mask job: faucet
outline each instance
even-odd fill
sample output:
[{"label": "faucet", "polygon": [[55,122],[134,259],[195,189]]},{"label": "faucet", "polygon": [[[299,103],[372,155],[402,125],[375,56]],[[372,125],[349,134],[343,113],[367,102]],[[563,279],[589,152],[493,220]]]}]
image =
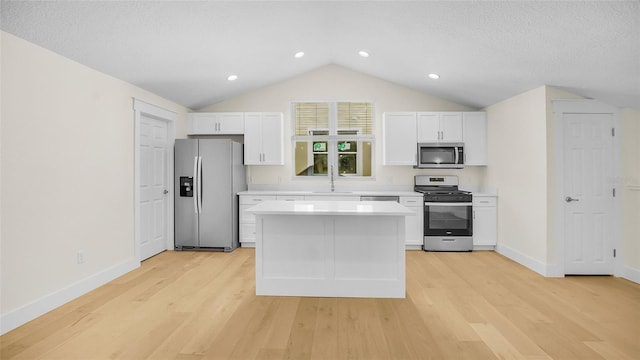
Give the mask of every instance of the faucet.
[{"label": "faucet", "polygon": [[335,191],[334,176],[334,169],[333,165],[330,165],[330,176],[331,192],[333,192]]}]

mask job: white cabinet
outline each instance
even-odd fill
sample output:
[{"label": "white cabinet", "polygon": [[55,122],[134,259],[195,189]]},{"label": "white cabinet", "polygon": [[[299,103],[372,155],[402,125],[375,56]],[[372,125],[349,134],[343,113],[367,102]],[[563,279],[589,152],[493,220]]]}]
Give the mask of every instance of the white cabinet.
[{"label": "white cabinet", "polygon": [[261,202],[271,200],[276,200],[276,196],[268,195],[239,195],[239,232],[240,242],[242,247],[255,247],[256,230],[255,221],[256,223],[255,215],[246,211],[247,209],[252,207]]},{"label": "white cabinet", "polygon": [[405,229],[406,243],[407,248],[416,249],[420,249],[423,243],[424,229],[424,211],[423,196],[418,196],[414,197],[400,197],[400,204],[407,207],[415,212],[415,216],[405,216]]},{"label": "white cabinet", "polygon": [[463,142],[462,112],[419,112],[417,115],[417,142],[421,143],[426,142]]},{"label": "white cabinet", "polygon": [[[254,215],[246,211],[248,209],[264,201],[273,200],[296,201],[360,201],[361,195],[355,194],[317,194],[297,195],[285,194],[263,195],[254,195],[244,194],[239,196],[239,210],[240,242],[242,247],[254,247],[256,236],[256,220]],[[407,249],[421,249],[423,242],[423,223],[424,219],[423,202],[423,197],[419,195],[415,196],[400,196],[400,203],[415,212],[415,216],[405,216],[405,244]]]},{"label": "white cabinet", "polygon": [[463,133],[465,157],[465,165],[474,166],[483,166],[488,164],[487,120],[485,112],[463,112]]},{"label": "white cabinet", "polygon": [[245,126],[244,121],[244,113],[240,112],[231,112],[227,113],[188,113],[188,135],[239,135],[244,134],[244,130]]},{"label": "white cabinet", "polygon": [[275,200],[290,201],[304,200],[304,196],[302,195],[277,195]]},{"label": "white cabinet", "polygon": [[360,201],[360,196],[358,195],[306,195],[305,197],[304,195],[304,200],[309,201]]},{"label": "white cabinet", "polygon": [[392,113],[385,113],[383,117],[383,165],[416,165],[417,142],[416,131],[416,112],[394,112]]},{"label": "white cabinet", "polygon": [[244,141],[244,165],[284,165],[283,139],[283,113],[244,113],[245,118]]},{"label": "white cabinet", "polygon": [[478,196],[474,194],[473,197],[473,242],[474,246],[490,246],[495,247],[497,244],[497,198],[494,196]]}]

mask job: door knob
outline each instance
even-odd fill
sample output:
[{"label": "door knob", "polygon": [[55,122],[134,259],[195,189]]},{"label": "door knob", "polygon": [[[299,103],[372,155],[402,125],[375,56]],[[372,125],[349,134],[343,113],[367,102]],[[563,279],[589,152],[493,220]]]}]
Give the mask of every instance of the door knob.
[{"label": "door knob", "polygon": [[165,195],[169,193],[170,192],[166,189],[164,189],[163,194],[165,194]]},{"label": "door knob", "polygon": [[579,199],[576,199],[569,196],[568,195],[565,199],[566,202],[568,203],[574,201],[579,201]]}]

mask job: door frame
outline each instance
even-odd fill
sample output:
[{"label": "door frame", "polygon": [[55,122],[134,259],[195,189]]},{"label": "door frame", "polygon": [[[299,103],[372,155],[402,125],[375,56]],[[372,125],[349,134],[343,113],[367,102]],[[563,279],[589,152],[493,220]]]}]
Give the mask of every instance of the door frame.
[{"label": "door frame", "polygon": [[169,192],[166,204],[167,208],[166,210],[167,218],[166,228],[167,240],[166,249],[169,250],[173,249],[174,237],[174,225],[172,220],[174,217],[174,178],[173,174],[174,170],[173,158],[171,150],[175,141],[176,135],[175,124],[178,117],[177,113],[171,111],[135,98],[133,98],[134,122],[134,256],[137,261],[141,261],[140,244],[141,234],[140,197],[140,181],[141,177],[140,164],[140,124],[142,116],[150,117],[167,123],[167,142],[169,152],[165,159],[165,167],[167,171],[166,185]]},{"label": "door frame", "polygon": [[555,246],[555,260],[549,267],[548,276],[555,277],[565,277],[565,243],[564,234],[565,228],[564,205],[564,129],[563,114],[571,113],[578,114],[612,114],[612,127],[616,130],[612,140],[613,172],[611,181],[612,188],[616,190],[616,195],[613,199],[612,218],[611,224],[613,241],[612,246],[616,251],[616,255],[613,260],[613,275],[622,276],[622,260],[624,251],[622,240],[622,219],[621,190],[619,182],[621,174],[620,147],[620,134],[619,113],[617,108],[595,100],[586,99],[582,100],[552,100],[554,117],[555,139],[555,160],[553,184],[555,188],[553,204],[555,224],[554,228]]}]

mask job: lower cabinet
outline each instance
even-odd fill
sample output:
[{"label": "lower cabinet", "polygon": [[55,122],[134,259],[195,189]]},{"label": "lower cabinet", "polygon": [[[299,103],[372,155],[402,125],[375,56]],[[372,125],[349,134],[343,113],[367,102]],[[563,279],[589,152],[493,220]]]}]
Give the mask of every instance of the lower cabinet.
[{"label": "lower cabinet", "polygon": [[[274,200],[296,201],[297,200],[320,201],[360,201],[360,195],[255,195],[239,195],[239,210],[239,230],[240,242],[242,247],[254,247],[256,236],[256,223],[255,216],[245,210],[263,201]],[[408,208],[412,209],[417,214],[414,216],[409,216],[405,217],[405,227],[406,245],[407,249],[421,249],[423,242],[423,221],[424,217],[422,196],[407,196],[405,197],[400,197],[400,203]]]},{"label": "lower cabinet", "polygon": [[405,216],[405,242],[407,249],[415,249],[420,250],[423,243],[424,229],[424,211],[423,196],[419,196],[415,197],[400,197],[400,204],[414,211],[416,216]]},{"label": "lower cabinet", "polygon": [[255,215],[246,211],[247,209],[264,201],[272,200],[276,200],[276,196],[256,195],[239,195],[239,231],[240,243],[242,247],[255,247],[256,231],[255,223],[256,223]]},{"label": "lower cabinet", "polygon": [[494,247],[497,245],[497,198],[494,196],[481,196],[473,195],[473,246],[485,247],[487,246]]}]

